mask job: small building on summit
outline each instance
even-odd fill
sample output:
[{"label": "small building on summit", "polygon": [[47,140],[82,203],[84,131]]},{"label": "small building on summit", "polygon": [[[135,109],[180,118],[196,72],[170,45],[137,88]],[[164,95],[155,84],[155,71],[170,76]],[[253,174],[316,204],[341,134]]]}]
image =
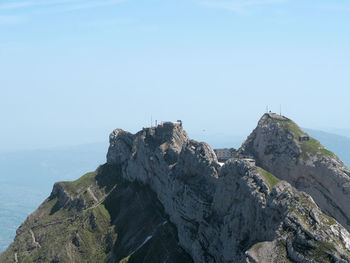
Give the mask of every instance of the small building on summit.
[{"label": "small building on summit", "polygon": [[310,137],[306,135],[301,135],[303,136],[299,136],[299,141],[309,141],[310,139]]},{"label": "small building on summit", "polygon": [[256,162],[254,156],[250,155],[239,155],[238,158],[249,162],[251,164],[256,165]]},{"label": "small building on summit", "polygon": [[219,162],[223,162],[227,161],[227,160],[235,157],[237,152],[234,148],[222,148],[220,149],[214,149],[214,151],[216,155]]}]

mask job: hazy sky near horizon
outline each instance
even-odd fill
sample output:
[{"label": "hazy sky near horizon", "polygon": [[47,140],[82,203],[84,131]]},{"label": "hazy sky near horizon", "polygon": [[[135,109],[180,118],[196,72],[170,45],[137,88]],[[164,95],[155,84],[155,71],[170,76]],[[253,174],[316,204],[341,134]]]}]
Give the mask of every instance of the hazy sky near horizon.
[{"label": "hazy sky near horizon", "polygon": [[54,146],[79,144],[107,140],[109,133],[116,127],[135,132],[150,123],[151,115],[154,120],[183,120],[186,130],[191,134],[217,134],[248,135],[268,105],[272,111],[278,112],[281,103],[283,114],[295,120],[300,126],[315,129],[341,129],[350,131],[349,113],[350,109],[350,2],[342,0],[310,0],[147,0],[13,0],[0,2],[0,150],[44,148]]}]

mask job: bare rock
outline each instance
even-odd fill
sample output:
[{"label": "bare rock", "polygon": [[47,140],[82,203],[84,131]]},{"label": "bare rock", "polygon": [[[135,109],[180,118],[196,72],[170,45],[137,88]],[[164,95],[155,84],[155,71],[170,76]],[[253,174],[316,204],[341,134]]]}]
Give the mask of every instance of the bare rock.
[{"label": "bare rock", "polygon": [[[180,244],[192,257],[195,262],[291,262],[310,262],[320,256],[322,260],[314,262],[333,262],[330,260],[350,260],[347,252],[349,232],[333,219],[323,214],[309,195],[298,191],[286,181],[281,181],[249,160],[241,159],[231,159],[220,168],[213,150],[206,144],[190,140],[180,124],[168,123],[167,125],[144,129],[132,137],[134,141],[128,146],[130,158],[122,161],[123,178],[132,181],[136,180],[150,186],[164,207],[172,223],[176,224]],[[285,145],[285,151],[294,152],[295,157],[301,154],[298,147]]]},{"label": "bare rock", "polygon": [[[327,214],[335,218],[346,228],[350,231],[350,171],[340,160],[335,154],[327,150],[317,141],[306,134],[290,119],[273,114],[265,114],[259,122],[257,127],[251,134],[239,150],[239,154],[246,154],[253,155],[256,161],[257,165],[272,173],[279,178],[287,181],[298,189],[306,192],[311,195],[319,207]],[[299,138],[304,136],[310,140],[304,141]]]},{"label": "bare rock", "polygon": [[[106,165],[74,182],[56,183],[51,195],[19,228],[14,244],[0,256],[0,262],[12,262],[14,254],[20,261],[29,257],[34,260],[27,262],[49,262],[57,254],[62,262],[124,262],[130,259],[134,262],[184,262],[262,263],[350,262],[350,234],[346,228],[349,211],[349,171],[336,156],[322,147],[318,142],[298,139],[304,133],[287,118],[275,115],[264,115],[237,155],[242,158],[229,159],[223,166],[219,165],[215,154],[208,144],[190,140],[180,123],[166,122],[156,127],[146,128],[135,134],[118,129],[111,133]],[[31,248],[34,242],[40,242],[40,247]],[[65,236],[57,235],[68,230],[72,231]]]}]

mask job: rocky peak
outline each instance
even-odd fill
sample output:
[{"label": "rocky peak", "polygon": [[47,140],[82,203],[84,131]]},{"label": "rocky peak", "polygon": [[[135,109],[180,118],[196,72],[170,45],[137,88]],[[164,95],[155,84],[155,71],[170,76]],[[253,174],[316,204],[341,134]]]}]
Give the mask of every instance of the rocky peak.
[{"label": "rocky peak", "polygon": [[110,134],[109,139],[110,144],[109,149],[107,155],[107,163],[111,164],[115,164],[115,165],[123,163],[127,160],[131,153],[132,149],[132,144],[135,136],[132,134],[121,129],[116,129]]},{"label": "rocky peak", "polygon": [[259,121],[257,126],[244,143],[238,152],[241,154],[248,154],[254,156],[257,165],[272,173],[279,178],[287,181],[298,189],[309,193],[324,212],[335,218],[350,231],[350,171],[340,160],[335,154],[325,148],[316,140],[307,135],[296,123],[286,117],[273,114],[265,114]]},{"label": "rocky peak", "polygon": [[180,155],[179,159],[176,165],[179,169],[181,168],[180,173],[185,175],[194,177],[195,176],[209,176],[218,177],[218,171],[220,167],[218,163],[217,158],[211,147],[205,143],[200,143],[191,139],[183,148]]},{"label": "rocky peak", "polygon": [[[348,204],[342,204],[336,198],[343,195],[340,181],[335,180],[342,174],[326,174],[335,182],[329,190],[332,194],[321,191],[322,177],[309,167],[315,167],[326,173],[327,159],[321,159],[320,164],[309,161],[301,162],[303,148],[293,131],[284,126],[291,123],[288,118],[265,114],[257,127],[240,150],[242,158],[232,158],[220,167],[215,154],[208,144],[190,140],[180,123],[165,123],[155,127],[145,128],[134,135],[118,128],[111,133],[107,162],[95,172],[86,175],[74,182],[62,182],[56,184],[50,197],[26,221],[19,229],[14,244],[0,256],[0,262],[13,262],[13,258],[19,258],[19,262],[50,262],[54,256],[64,262],[81,262],[93,255],[89,262],[197,262],[258,263],[350,262],[350,234],[343,226],[323,212],[314,201],[320,196],[314,193],[328,195],[331,200],[327,212],[346,211]],[[313,178],[316,188],[307,188],[311,196],[294,188],[289,182],[296,184],[294,179],[315,172]],[[258,165],[246,156],[252,155]],[[278,178],[273,175],[271,171],[276,171]],[[305,175],[302,169],[309,169]],[[57,235],[64,232],[64,236]]]},{"label": "rocky peak", "polygon": [[174,164],[177,160],[179,154],[183,146],[189,139],[187,134],[183,128],[181,122],[165,122],[154,127],[144,128],[136,134],[132,134],[128,132],[118,129],[114,130],[110,135],[110,144],[107,155],[107,164],[121,164],[132,155],[135,157],[136,153],[144,149],[155,151],[157,149],[166,155],[167,164]]},{"label": "rocky peak", "polygon": [[[181,125],[170,123],[163,126],[143,129],[132,137],[132,143],[126,148],[130,149],[128,160],[122,163],[123,177],[131,181],[135,180],[148,185],[156,194],[170,218],[170,221],[176,225],[180,244],[193,258],[195,262],[288,262],[288,257],[296,262],[305,262],[313,259],[318,252],[325,259],[332,257],[340,262],[342,258],[349,260],[346,249],[350,245],[347,239],[349,234],[343,227],[322,213],[309,195],[299,192],[288,183],[280,180],[267,171],[257,166],[247,158],[229,160],[220,168],[215,154],[208,144],[190,140]],[[109,148],[110,156],[119,151],[118,147],[125,147],[125,144],[114,144]],[[272,115],[268,115],[258,124],[263,127],[267,126]],[[277,124],[272,134],[284,135]],[[334,231],[329,233],[327,225],[333,225]],[[326,250],[323,244],[331,244]],[[299,149],[295,143],[297,155]],[[311,218],[310,213],[314,215],[315,220]],[[279,118],[286,122],[287,118]],[[128,152],[124,148],[121,152]]]}]

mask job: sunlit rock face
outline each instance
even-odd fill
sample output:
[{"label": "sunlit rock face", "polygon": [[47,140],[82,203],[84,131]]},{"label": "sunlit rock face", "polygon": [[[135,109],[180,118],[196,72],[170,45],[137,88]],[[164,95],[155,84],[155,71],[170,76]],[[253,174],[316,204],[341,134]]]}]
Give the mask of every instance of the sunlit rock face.
[{"label": "sunlit rock face", "polygon": [[[133,143],[127,147],[131,149],[128,160],[121,162],[124,177],[131,181],[138,180],[150,186],[160,200],[171,220],[177,227],[180,244],[192,257],[195,262],[287,262],[291,259],[298,263],[313,259],[319,250],[323,251],[320,255],[324,258],[332,257],[336,259],[347,258],[344,246],[349,246],[346,237],[348,232],[333,219],[323,214],[309,195],[298,191],[285,181],[281,181],[268,172],[256,166],[245,158],[229,160],[220,168],[215,155],[209,145],[190,140],[181,126],[175,123],[168,123],[165,127],[161,126],[145,129],[135,135]],[[337,240],[343,240],[343,245],[339,245],[333,252],[328,253],[322,246],[329,243],[337,247]],[[292,144],[291,151],[298,151]],[[110,147],[110,151],[119,151]],[[329,229],[329,225],[335,226]]]},{"label": "sunlit rock face", "polygon": [[[189,262],[261,263],[300,262],[350,262],[350,233],[333,218],[323,212],[314,201],[317,197],[296,189],[311,189],[310,177],[304,172],[302,182],[297,172],[301,173],[317,163],[334,161],[334,174],[342,164],[334,155],[318,145],[317,151],[297,138],[295,127],[287,129],[278,123],[289,119],[266,114],[261,120],[257,128],[238,152],[237,158],[230,159],[221,166],[218,162],[215,154],[208,144],[191,140],[183,128],[181,122],[167,122],[155,127],[145,128],[134,135],[118,128],[111,133],[106,164],[98,168],[96,172],[85,175],[76,181],[56,183],[51,195],[19,228],[14,242],[0,257],[0,262]],[[346,188],[333,188],[331,197],[346,195]],[[340,210],[347,210],[339,204]]]},{"label": "sunlit rock face", "polygon": [[[287,181],[299,190],[304,191],[310,194],[320,208],[327,214],[333,217],[350,231],[350,171],[335,154],[324,148],[319,142],[305,134],[293,121],[285,117],[273,114],[265,114],[261,119],[257,126],[240,149],[240,154],[249,154],[254,156],[258,165],[272,173],[279,178]],[[305,136],[309,139],[304,141]]]}]

